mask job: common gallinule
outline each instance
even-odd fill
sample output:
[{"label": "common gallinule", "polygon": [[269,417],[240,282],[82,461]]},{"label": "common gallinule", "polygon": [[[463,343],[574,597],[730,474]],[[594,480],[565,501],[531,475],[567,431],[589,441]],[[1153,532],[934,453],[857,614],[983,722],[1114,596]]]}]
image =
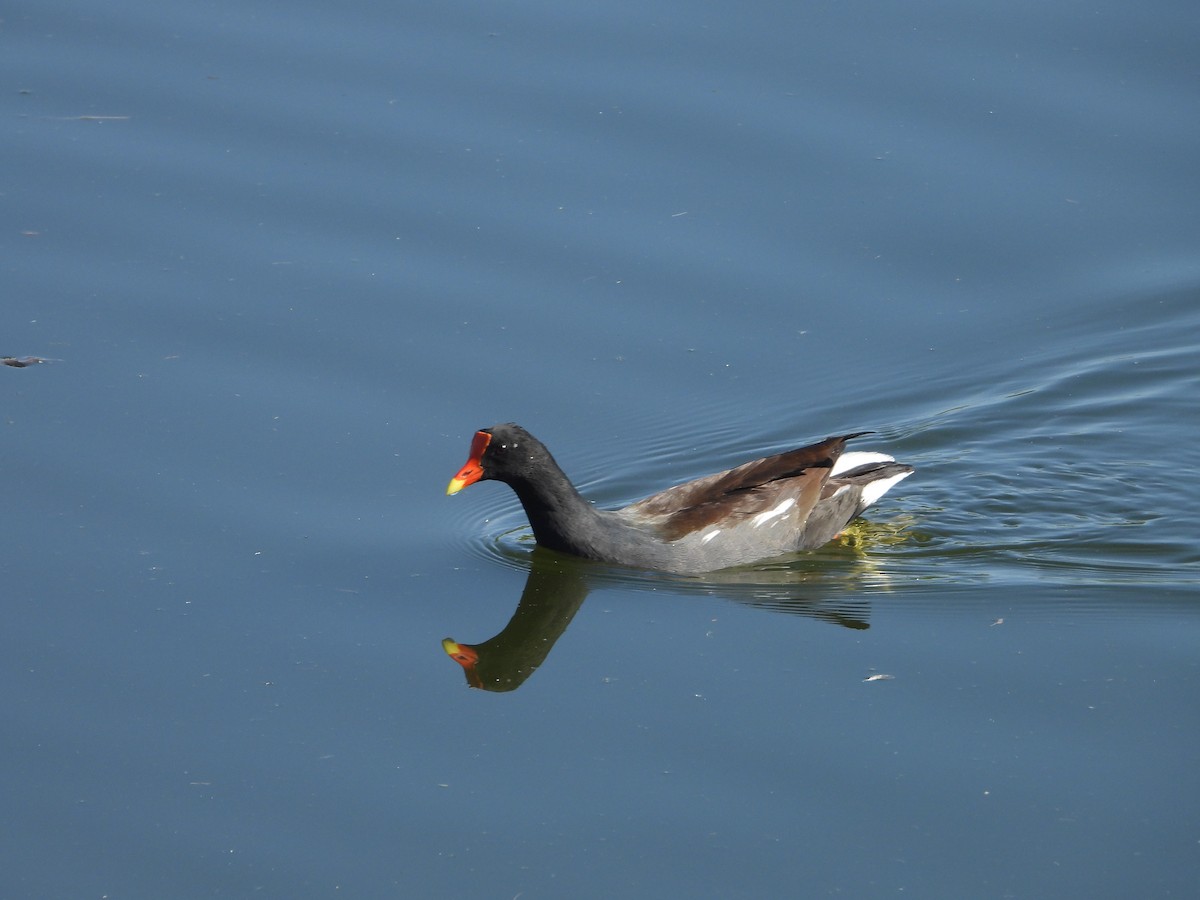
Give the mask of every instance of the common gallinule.
[{"label": "common gallinule", "polygon": [[476,432],[468,461],[448,485],[448,495],[480,480],[498,480],[512,486],[524,508],[537,542],[547,548],[599,561],[681,574],[697,574],[751,563],[826,544],[889,489],[915,470],[879,452],[843,452],[846,441],[869,432],[838,436],[671,487],[628,506],[613,511],[596,508],[579,494],[545,446],[522,427],[510,422]]}]

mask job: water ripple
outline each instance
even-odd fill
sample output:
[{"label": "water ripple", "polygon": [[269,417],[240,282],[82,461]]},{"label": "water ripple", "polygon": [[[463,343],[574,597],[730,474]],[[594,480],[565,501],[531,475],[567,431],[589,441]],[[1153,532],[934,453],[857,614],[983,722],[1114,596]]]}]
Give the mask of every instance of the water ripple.
[{"label": "water ripple", "polygon": [[[1146,583],[1184,585],[1200,582],[1200,559],[1195,548],[1197,492],[1192,478],[1180,475],[1200,468],[1196,441],[1161,448],[1149,435],[1177,431],[1181,416],[1191,416],[1200,378],[1195,364],[1200,317],[1191,292],[1150,305],[1157,315],[1133,329],[1088,327],[1069,354],[1062,354],[1063,334],[1044,354],[947,379],[944,389],[950,402],[862,442],[887,448],[917,466],[917,474],[874,510],[854,549],[840,544],[784,562],[694,579],[597,566],[597,578],[640,589],[697,591],[762,590],[781,585],[868,591],[928,591],[932,586],[1037,582],[1071,584]],[[563,444],[560,458],[586,495],[607,506],[617,506],[659,488],[795,444],[798,438],[776,417],[769,429],[730,407],[723,418],[711,410],[704,420],[725,423],[699,432],[694,418],[682,418],[639,429],[635,437]],[[517,569],[526,568],[533,543],[522,513],[511,499],[504,508],[481,525],[464,524],[464,548],[477,559]],[[1125,321],[1128,314],[1116,309],[1108,314]]]}]

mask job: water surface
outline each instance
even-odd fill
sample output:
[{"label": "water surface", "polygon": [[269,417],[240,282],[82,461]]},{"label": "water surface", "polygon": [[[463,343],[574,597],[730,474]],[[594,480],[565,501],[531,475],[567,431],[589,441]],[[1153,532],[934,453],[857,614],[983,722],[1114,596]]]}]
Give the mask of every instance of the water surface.
[{"label": "water surface", "polygon": [[[1196,768],[1199,621],[1195,407],[1200,316],[1197,23],[1192,4],[778,4],[452,5],[67,3],[10,10],[0,28],[10,85],[0,101],[7,170],[0,254],[3,354],[55,361],[1,372],[5,463],[3,684],[5,794],[0,884],[6,897],[768,896],[1191,896],[1199,877]],[[614,506],[675,482],[834,433],[874,429],[864,441],[918,467],[845,542],[753,570],[685,580],[535,554],[512,493],[493,483],[443,497],[477,427],[512,419],[538,433],[589,497]],[[445,637],[496,651],[475,681],[441,649]]]}]

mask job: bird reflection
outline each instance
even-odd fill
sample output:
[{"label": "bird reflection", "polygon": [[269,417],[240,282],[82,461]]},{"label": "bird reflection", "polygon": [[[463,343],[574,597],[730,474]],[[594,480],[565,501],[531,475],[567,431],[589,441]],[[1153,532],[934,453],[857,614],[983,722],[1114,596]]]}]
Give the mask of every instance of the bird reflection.
[{"label": "bird reflection", "polygon": [[[529,557],[532,566],[517,608],[507,625],[495,636],[477,644],[460,643],[449,637],[442,641],[443,650],[462,667],[469,686],[496,693],[517,690],[545,660],[558,639],[563,634],[589,593],[591,582],[613,584],[614,571],[537,547]],[[731,573],[723,580],[673,582],[685,592],[726,597],[741,603],[778,612],[801,615],[855,630],[868,629],[869,601],[841,598],[835,601],[815,601],[797,596],[794,569],[790,585],[782,576],[777,584],[763,584],[764,571],[743,573],[742,578],[752,577],[758,580],[750,584]]]},{"label": "bird reflection", "polygon": [[493,637],[477,645],[460,644],[447,637],[443,642],[443,649],[463,667],[468,683],[473,687],[498,692],[515,690],[539,667],[588,595],[588,586],[581,572],[582,566],[575,560],[562,559],[556,554],[549,554],[550,558],[537,559],[543,554],[534,553],[535,560],[515,613],[503,630]]}]

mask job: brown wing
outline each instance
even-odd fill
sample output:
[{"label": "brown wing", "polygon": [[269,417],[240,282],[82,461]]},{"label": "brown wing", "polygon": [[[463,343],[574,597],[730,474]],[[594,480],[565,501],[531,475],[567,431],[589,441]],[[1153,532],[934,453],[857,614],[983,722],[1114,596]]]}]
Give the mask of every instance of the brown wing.
[{"label": "brown wing", "polygon": [[622,512],[654,526],[666,540],[677,540],[685,535],[721,521],[740,520],[772,508],[787,496],[792,496],[806,513],[819,500],[821,490],[834,464],[842,452],[846,441],[867,432],[828,438],[821,442],[743,464],[727,471],[707,476],[669,488],[626,507]]}]

